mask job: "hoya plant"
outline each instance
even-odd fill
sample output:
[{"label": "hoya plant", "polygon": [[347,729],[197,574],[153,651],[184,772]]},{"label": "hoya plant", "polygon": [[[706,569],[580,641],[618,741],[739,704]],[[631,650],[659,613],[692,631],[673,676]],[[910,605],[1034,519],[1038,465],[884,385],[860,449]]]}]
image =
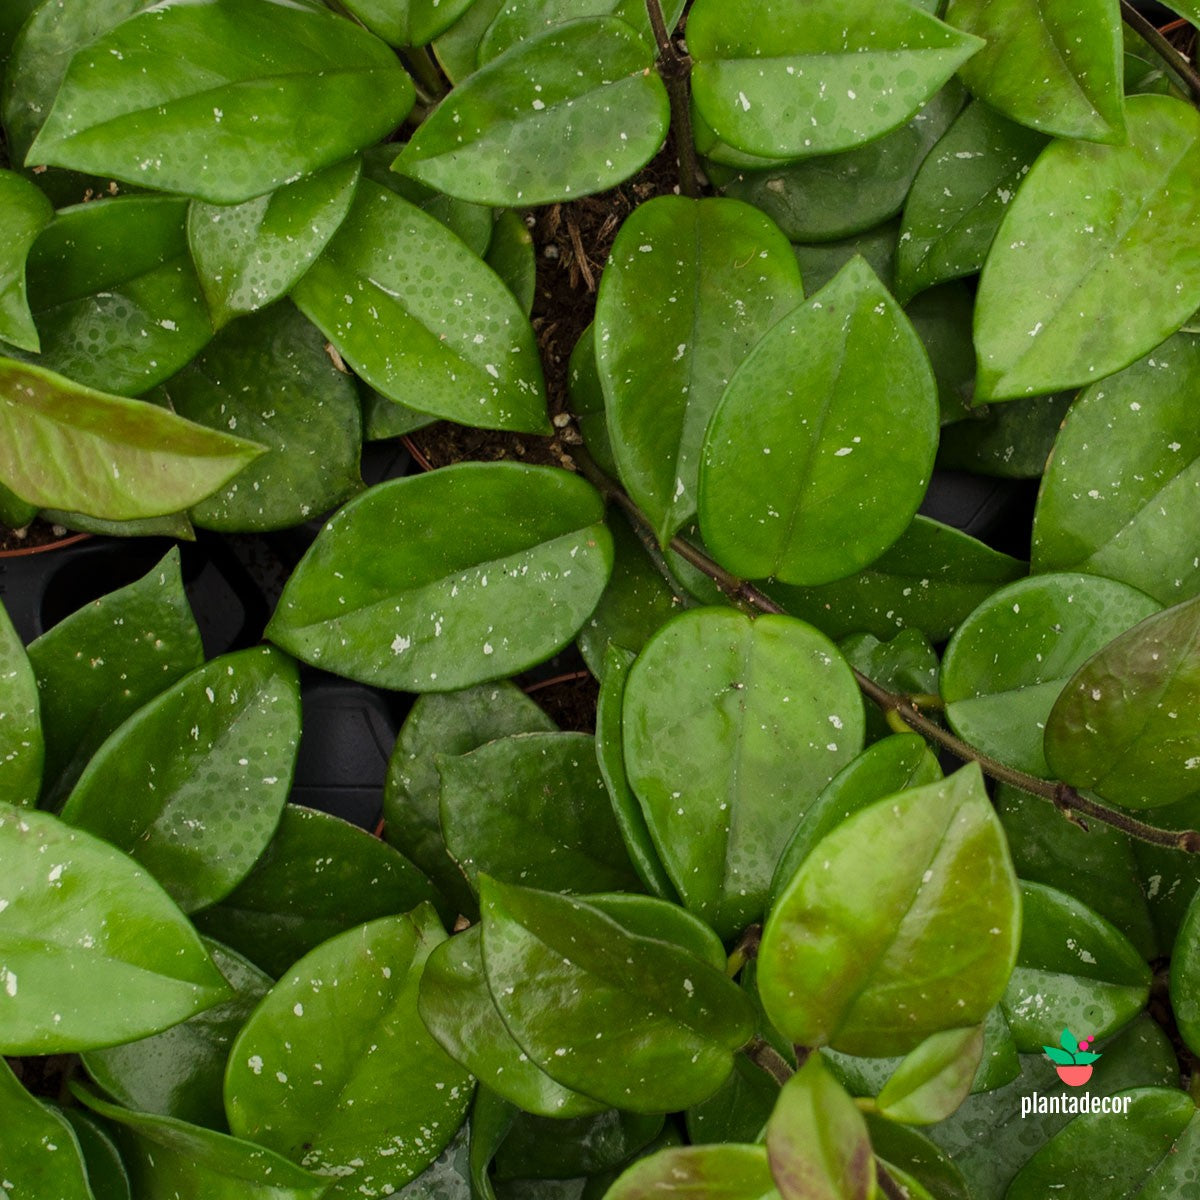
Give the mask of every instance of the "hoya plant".
[{"label": "hoya plant", "polygon": [[[402,1194],[413,1200],[1102,1200],[1195,1196],[1200,1163],[1200,95],[1191,0],[1154,20],[1120,0],[41,0],[9,0],[0,14],[5,166],[0,185],[0,519],[119,537],[261,536],[287,528],[306,546],[256,644],[207,656],[178,550],[29,638],[0,610],[0,1192],[8,1200],[345,1200]],[[374,832],[289,800],[304,726],[300,681],[320,670],[406,702]],[[424,469],[365,488],[363,443],[404,437]],[[584,710],[556,721],[533,685],[537,670],[583,681]]]}]

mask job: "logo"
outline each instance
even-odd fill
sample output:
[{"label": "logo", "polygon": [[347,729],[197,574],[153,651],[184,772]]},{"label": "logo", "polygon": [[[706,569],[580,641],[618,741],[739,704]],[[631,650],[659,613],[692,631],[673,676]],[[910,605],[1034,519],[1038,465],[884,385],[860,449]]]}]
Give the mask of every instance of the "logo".
[{"label": "logo", "polygon": [[1088,1048],[1094,1041],[1094,1036],[1089,1036],[1078,1041],[1069,1029],[1064,1029],[1060,1037],[1060,1047],[1043,1046],[1046,1056],[1055,1063],[1058,1077],[1070,1087],[1080,1087],[1087,1083],[1091,1077],[1093,1070],[1092,1064],[1102,1056],[1098,1053],[1092,1052]]}]

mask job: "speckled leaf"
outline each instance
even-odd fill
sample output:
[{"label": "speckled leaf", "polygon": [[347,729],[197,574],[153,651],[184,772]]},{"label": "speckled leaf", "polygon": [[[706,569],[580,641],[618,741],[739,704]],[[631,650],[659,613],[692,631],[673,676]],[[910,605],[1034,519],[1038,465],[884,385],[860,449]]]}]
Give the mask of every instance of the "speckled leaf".
[{"label": "speckled leaf", "polygon": [[[912,695],[936,694],[939,659],[927,636],[917,629],[904,629],[884,642],[868,633],[855,634],[838,641],[839,648],[851,666],[891,691]],[[873,704],[866,707],[868,744],[895,734],[882,710]]]},{"label": "speckled leaf", "polygon": [[772,1175],[783,1200],[869,1200],[876,1195],[875,1163],[864,1118],[848,1094],[826,1068],[820,1055],[813,1052],[783,1087],[766,1130],[766,1146]]},{"label": "speckled leaf", "polygon": [[111,1121],[138,1200],[324,1200],[330,1181],[300,1169],[274,1152],[252,1143],[168,1117],[135,1112],[103,1100],[78,1086],[75,1093],[92,1109]]},{"label": "speckled leaf", "polygon": [[237,316],[259,310],[287,293],[317,258],[347,216],[358,184],[361,166],[355,157],[264,195],[237,205],[215,205],[196,200],[190,204],[187,221],[188,243],[214,323],[219,328]]},{"label": "speckled leaf", "polygon": [[830,779],[862,750],[863,706],[848,667],[835,646],[813,628],[792,618],[767,616],[755,620],[729,609],[705,608],[678,616],[654,636],[630,671],[622,714],[625,767],[666,871],[688,907],[728,939],[762,916],[773,869],[790,833]]},{"label": "speckled leaf", "polygon": [[606,1194],[606,1200],[650,1200],[666,1193],[680,1200],[780,1200],[768,1163],[766,1147],[757,1145],[720,1144],[670,1148],[637,1162],[623,1173]]},{"label": "speckled leaf", "polygon": [[0,220],[6,232],[0,264],[0,338],[26,351],[38,352],[40,345],[26,293],[26,260],[30,249],[38,235],[53,218],[53,208],[40,190],[30,182],[11,171],[0,170]]},{"label": "speckled leaf", "polygon": [[792,614],[809,621],[835,639],[864,630],[884,640],[904,628],[920,629],[933,641],[943,641],[966,616],[993,593],[997,586],[1024,575],[1024,564],[951,527],[918,515],[895,543],[863,571],[844,580],[810,588],[772,584],[766,590]]},{"label": "speckled leaf", "polygon": [[926,287],[976,272],[983,264],[1003,214],[1032,163],[1047,143],[1046,136],[1010,121],[978,101],[968,106],[927,156],[915,178],[906,200],[897,257],[897,296],[903,301]]},{"label": "speckled leaf", "polygon": [[532,234],[519,213],[506,208],[497,215],[490,244],[487,250],[485,261],[515,296],[523,312],[528,316],[531,312],[535,297],[536,263]]},{"label": "speckled leaf", "polygon": [[405,47],[426,45],[447,29],[470,7],[472,0],[346,0],[344,8],[360,20],[368,29],[394,46]]},{"label": "speckled leaf", "polygon": [[[580,478],[557,469],[504,463],[460,465],[379,485],[343,507],[326,526],[287,583],[267,635],[302,660],[367,683],[414,691],[447,691],[512,674],[550,656],[573,637],[600,597],[611,569],[611,539],[603,523],[603,505],[598,493]],[[536,623],[525,620],[531,610],[540,614]]]},{"label": "speckled leaf", "polygon": [[44,738],[40,715],[37,681],[25,647],[13,626],[2,601],[0,601],[0,710],[0,801],[22,806],[36,805],[43,772]]},{"label": "speckled leaf", "polygon": [[1124,131],[1123,100],[1123,53],[1121,13],[1117,0],[950,0],[946,10],[946,22],[985,40],[985,47],[959,70],[962,79],[976,96],[1012,120],[1061,138],[1080,138],[1103,142],[1121,142]]},{"label": "speckled leaf", "polygon": [[396,168],[450,195],[484,204],[527,207],[601,192],[630,177],[656,154],[667,133],[669,105],[665,87],[653,67],[653,51],[631,26],[616,18],[602,17],[569,22],[517,44],[455,88],[418,130],[397,160]]},{"label": "speckled leaf", "polygon": [[979,365],[977,400],[996,400],[1048,392],[1094,381],[1128,365],[1177,330],[1200,306],[1200,113],[1186,103],[1168,97],[1143,95],[1127,99],[1128,144],[1110,146],[1070,140],[1055,141],[1038,159],[1002,222],[980,279],[975,326]]},{"label": "speckled leaf", "polygon": [[448,1057],[423,1026],[417,1011],[418,985],[427,957],[446,936],[433,910],[423,905],[408,915],[381,919],[351,930],[323,944],[295,965],[259,1006],[232,1046],[224,1091],[231,1129],[334,1181],[325,1197],[358,1197],[366,1187],[385,1196],[415,1176],[439,1155],[463,1121],[473,1088],[470,1076]]},{"label": "speckled leaf", "polygon": [[0,1061],[0,1110],[5,1115],[0,1127],[0,1193],[9,1200],[93,1200],[82,1152],[75,1135],[65,1119],[25,1090],[5,1061]]},{"label": "speckled leaf", "polygon": [[[1038,479],[1045,473],[1063,421],[1077,396],[1069,391],[1044,396],[1019,399],[976,410],[970,419],[960,420],[942,430],[937,461],[938,466],[983,475],[1014,479]],[[1078,568],[1078,564],[1062,562],[1054,566]]]},{"label": "speckled leaf", "polygon": [[1200,1046],[1200,891],[1189,906],[1176,939],[1171,959],[1170,982],[1170,1000],[1181,1037],[1194,1054]]},{"label": "speckled leaf", "polygon": [[460,423],[533,432],[546,432],[542,376],[531,327],[505,284],[438,220],[372,180],[361,181],[351,212],[325,251],[291,293],[298,307],[319,327],[358,374],[387,397]]},{"label": "speckled leaf", "polygon": [[173,547],[146,576],[72,613],[32,643],[28,651],[38,682],[46,751],[43,802],[55,808],[72,789],[82,769],[107,736],[131,714],[204,661],[201,638],[183,586],[178,548]]},{"label": "speckled leaf", "polygon": [[745,578],[776,577],[788,583],[814,585],[840,579],[868,565],[900,537],[916,513],[932,471],[939,424],[937,389],[925,350],[902,310],[863,260],[855,258],[817,295],[775,326],[753,350],[725,390],[705,434],[699,498],[700,525],[709,548],[722,565]]},{"label": "speckled leaf", "polygon": [[[228,998],[228,988],[188,922],[161,888],[122,852],[82,831],[74,830],[48,814],[0,805],[0,851],[6,865],[0,919],[0,959],[3,963],[3,990],[0,996],[0,1052],[16,1055],[69,1052],[128,1040],[161,1030]],[[119,996],[121,1002],[97,1004],[97,998]]]},{"label": "speckled leaf", "polygon": [[680,948],[716,969],[726,971],[727,959],[723,943],[710,926],[675,903],[629,892],[586,896],[587,903],[616,922],[628,933],[665,942]]},{"label": "speckled leaf", "polygon": [[606,402],[607,425],[623,483],[652,521],[663,544],[695,513],[701,450],[708,421],[734,371],[759,339],[803,298],[798,268],[788,242],[768,218],[740,202],[721,199],[696,200],[663,195],[640,206],[623,224],[601,282],[595,325],[596,362]]},{"label": "speckled leaf", "polygon": [[720,0],[699,0],[688,17],[688,46],[695,63],[692,74],[694,102],[713,129],[732,146],[759,155],[797,158],[834,153],[866,143],[905,123],[983,43],[944,24],[914,5],[890,0],[809,0],[803,21],[796,20],[792,5],[774,0],[754,0],[731,6]]},{"label": "speckled leaf", "polygon": [[879,1111],[891,1119],[913,1124],[930,1124],[942,1120],[956,1110],[969,1093],[981,1061],[984,1048],[984,1031],[981,1025],[964,1029],[953,1029],[934,1034],[905,1057],[876,1099]]},{"label": "speckled leaf", "polygon": [[267,450],[223,488],[194,507],[191,518],[200,527],[232,532],[255,532],[292,526],[333,509],[360,489],[361,407],[355,383],[329,360],[321,333],[286,301],[229,326],[187,366],[163,385],[161,391],[177,414],[202,426],[247,437]]},{"label": "speckled leaf", "polygon": [[240,203],[340,160],[387,135],[407,114],[415,99],[412,83],[388,47],[354,23],[312,6],[272,0],[201,0],[192,3],[158,5],[129,19],[80,50],[72,60],[52,108],[26,160],[74,168],[161,190],[182,192],[214,203]]},{"label": "speckled leaf", "polygon": [[187,912],[221,901],[246,875],[273,835],[289,790],[300,731],[299,685],[294,663],[270,647],[260,647],[216,658],[182,679],[125,721],[103,744],[85,769],[61,812],[65,821],[120,846],[153,874]]},{"label": "speckled leaf", "polygon": [[981,1021],[1003,993],[1016,956],[1020,923],[1020,897],[1001,827],[993,811],[977,767],[972,763],[947,779],[892,796],[857,812],[816,845],[773,907],[765,927],[758,960],[760,995],[771,1022],[791,1041],[808,1046],[829,1045],[853,1054],[879,1055],[912,1050],[932,1033]]},{"label": "speckled leaf", "polygon": [[[1131,839],[1130,845],[1137,867],[1137,876],[1143,890],[1152,923],[1164,949],[1175,941],[1191,901],[1200,889],[1200,865],[1195,854],[1176,849],[1154,846]],[[1165,828],[1200,829],[1200,796],[1160,810],[1143,810],[1138,814],[1141,819]]]},{"label": "speckled leaf", "polygon": [[1015,768],[1048,778],[1049,774],[1043,751],[1043,729],[1055,700],[1073,674],[1093,654],[1119,634],[1158,610],[1155,600],[1125,585],[1095,576],[1071,574],[1048,574],[1021,580],[995,592],[961,624],[946,649],[940,679],[947,718],[956,732],[973,746]]},{"label": "speckled leaf", "polygon": [[230,999],[158,1034],[112,1047],[86,1051],[83,1062],[89,1074],[106,1092],[128,1108],[174,1118],[220,1131],[226,1130],[223,1094],[223,1081],[230,1044],[257,1005],[270,989],[273,981],[245,959],[220,944],[206,940],[205,946],[233,993]]},{"label": "speckled leaf", "polygon": [[1069,411],[1046,471],[1034,519],[1032,563],[1035,570],[1080,570],[1124,581],[1170,605],[1200,593],[1200,577],[1195,532],[1200,525],[1200,431],[1195,420],[1195,398],[1200,392],[1200,337],[1180,333],[1123,372],[1085,390]]},{"label": "speckled leaf", "polygon": [[81,1108],[62,1108],[61,1113],[73,1130],[80,1146],[94,1200],[131,1200],[131,1192],[127,1173],[117,1148],[110,1134],[97,1117]]},{"label": "speckled leaf", "polygon": [[362,415],[364,440],[375,441],[400,437],[433,424],[439,418],[398,402],[390,400],[374,389],[360,382],[360,393],[362,397],[363,411]]},{"label": "speckled leaf", "polygon": [[742,991],[719,970],[677,946],[628,932],[597,908],[579,899],[505,885],[484,876],[481,880],[483,954],[488,985],[506,1026],[536,1064],[564,1085],[585,1091],[607,1104],[636,1112],[669,1112],[697,1102],[713,1092],[730,1073],[734,1052],[752,1033],[751,1009]]},{"label": "speckled leaf", "polygon": [[290,804],[285,807],[276,833],[248,876],[222,902],[195,915],[195,924],[205,933],[232,946],[272,976],[282,975],[294,962],[326,940],[364,922],[403,911],[435,896],[430,885],[417,869],[392,848],[345,821],[325,813]]}]

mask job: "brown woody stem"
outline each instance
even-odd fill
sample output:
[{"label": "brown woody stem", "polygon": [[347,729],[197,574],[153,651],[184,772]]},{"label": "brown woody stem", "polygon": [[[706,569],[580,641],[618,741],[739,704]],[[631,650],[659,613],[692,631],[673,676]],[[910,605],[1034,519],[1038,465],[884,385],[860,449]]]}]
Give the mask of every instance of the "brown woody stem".
[{"label": "brown woody stem", "polygon": [[673,131],[678,162],[681,194],[697,199],[700,194],[700,175],[693,135],[690,107],[690,81],[691,60],[689,56],[680,52],[666,26],[660,0],[646,0],[646,6],[654,37],[659,50],[656,66],[667,90],[671,108],[671,126]]},{"label": "brown woody stem", "polygon": [[769,1074],[782,1087],[795,1072],[790,1064],[770,1045],[761,1038],[757,1036],[743,1048],[743,1052],[754,1063]]},{"label": "brown woody stem", "polygon": [[1166,62],[1186,83],[1195,104],[1200,105],[1200,74],[1189,60],[1128,0],[1120,0],[1121,15],[1124,22],[1137,32]]}]

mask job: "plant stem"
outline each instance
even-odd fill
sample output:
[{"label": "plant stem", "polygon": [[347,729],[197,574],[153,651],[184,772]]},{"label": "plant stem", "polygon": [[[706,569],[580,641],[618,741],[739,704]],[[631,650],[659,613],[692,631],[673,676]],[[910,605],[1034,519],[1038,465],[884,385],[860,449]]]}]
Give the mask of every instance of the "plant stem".
[{"label": "plant stem", "polygon": [[681,194],[691,198],[698,198],[700,194],[699,180],[700,174],[695,149],[690,110],[690,80],[691,59],[677,48],[666,26],[660,0],[646,0],[646,6],[654,37],[659,49],[656,67],[667,89],[671,110],[671,122],[678,162]]},{"label": "plant stem", "polygon": [[795,1072],[789,1063],[770,1045],[761,1038],[757,1036],[743,1048],[743,1052],[754,1063],[769,1074],[782,1087]]},{"label": "plant stem", "polygon": [[1120,0],[1120,8],[1123,21],[1138,33],[1166,62],[1185,82],[1192,95],[1193,102],[1200,106],[1200,75],[1194,67],[1129,0]]},{"label": "plant stem", "polygon": [[744,932],[728,958],[727,965],[727,975],[731,978],[735,977],[747,963],[754,960],[757,956],[762,934],[762,926],[758,924],[751,924]]},{"label": "plant stem", "polygon": [[911,1200],[911,1193],[892,1176],[878,1156],[875,1161],[877,1182],[879,1186],[879,1190],[887,1200]]},{"label": "plant stem", "polygon": [[421,100],[432,107],[447,94],[447,88],[439,69],[425,47],[407,49],[402,55],[404,63],[415,78],[414,82]]}]

